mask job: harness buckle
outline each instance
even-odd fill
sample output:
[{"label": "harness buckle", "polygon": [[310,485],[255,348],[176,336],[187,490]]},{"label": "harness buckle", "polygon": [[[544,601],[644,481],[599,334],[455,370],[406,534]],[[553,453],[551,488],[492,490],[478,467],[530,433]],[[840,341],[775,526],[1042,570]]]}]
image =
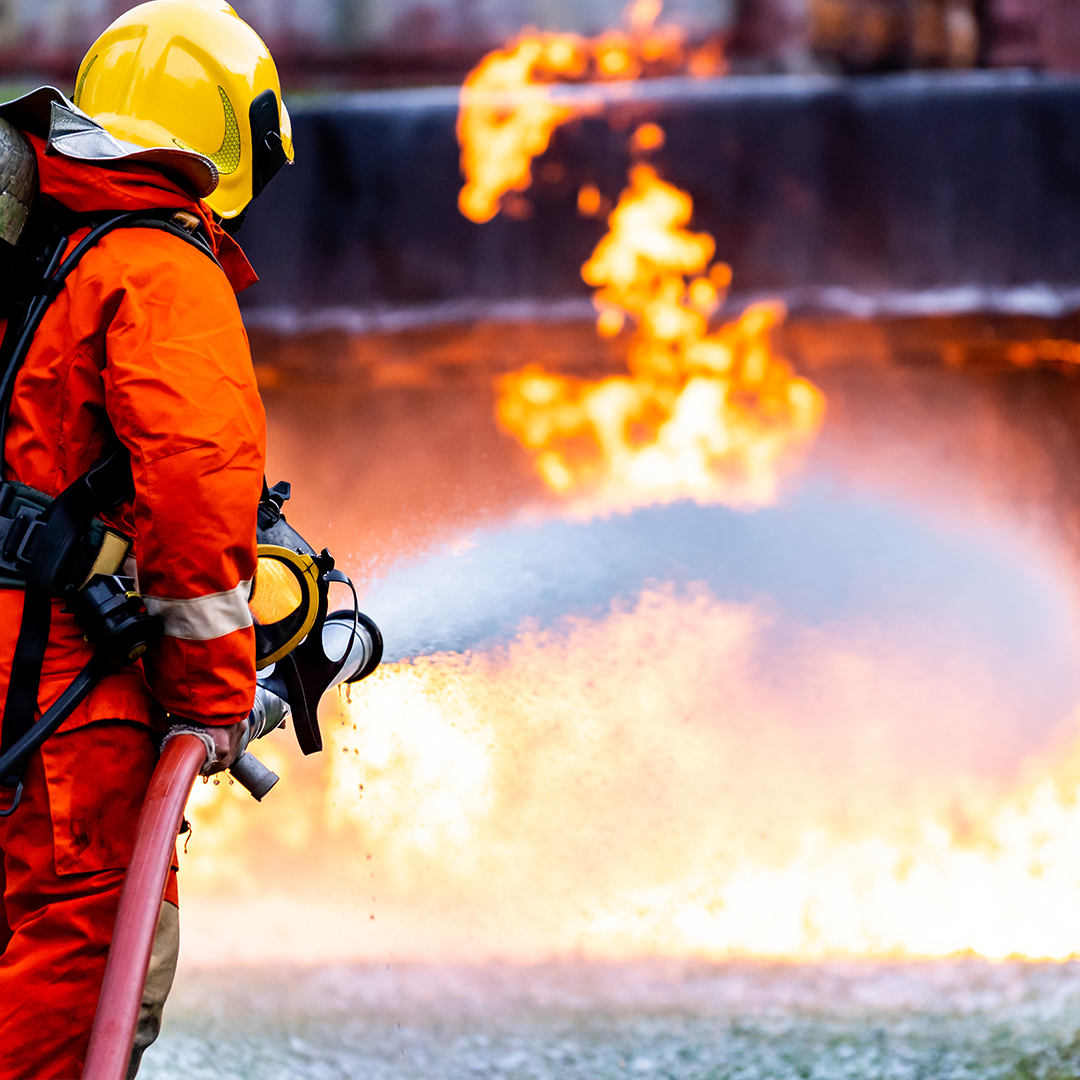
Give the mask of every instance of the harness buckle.
[{"label": "harness buckle", "polygon": [[3,538],[2,558],[10,567],[25,569],[30,561],[27,551],[28,540],[39,524],[40,510],[24,505],[18,509]]},{"label": "harness buckle", "polygon": [[32,562],[32,556],[27,553],[27,549],[37,529],[45,527],[45,523],[41,521],[38,513],[30,509],[24,507],[17,513],[16,522],[21,519],[29,521],[12,559],[17,564],[21,564],[28,568]]}]

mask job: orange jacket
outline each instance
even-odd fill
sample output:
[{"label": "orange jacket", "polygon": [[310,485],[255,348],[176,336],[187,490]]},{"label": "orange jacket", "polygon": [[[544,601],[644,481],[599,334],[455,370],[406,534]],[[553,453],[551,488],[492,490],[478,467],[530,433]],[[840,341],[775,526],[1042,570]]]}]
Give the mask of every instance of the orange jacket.
[{"label": "orange jacket", "polygon": [[[265,460],[265,418],[235,294],[257,279],[239,248],[213,221],[208,209],[155,169],[141,164],[90,165],[45,152],[42,140],[30,137],[37,155],[42,192],[77,212],[181,207],[202,217],[224,272],[191,244],[158,229],[120,228],[108,234],[85,255],[47,311],[16,381],[4,451],[4,475],[55,496],[89,467],[103,451],[111,428],[130,452],[136,495],[114,514],[110,524],[133,539],[138,583],[149,610],[165,619],[165,637],[140,662],[105,678],[66,724],[67,729],[106,717],[151,722],[157,705],[173,714],[212,724],[236,723],[249,713],[255,688],[254,637],[246,602],[255,567],[255,528]],[[91,656],[76,621],[54,600],[51,634],[42,673],[39,708],[46,709]],[[22,591],[0,589],[0,700],[6,695],[22,607]]]}]

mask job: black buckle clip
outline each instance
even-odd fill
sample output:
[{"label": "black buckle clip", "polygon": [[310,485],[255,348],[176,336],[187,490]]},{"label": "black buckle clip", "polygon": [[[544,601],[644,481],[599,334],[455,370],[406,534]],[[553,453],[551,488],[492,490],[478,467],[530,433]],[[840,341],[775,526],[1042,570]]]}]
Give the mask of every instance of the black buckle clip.
[{"label": "black buckle clip", "polygon": [[3,542],[2,557],[7,564],[16,568],[21,565],[25,570],[31,560],[26,551],[29,539],[40,522],[40,512],[30,507],[22,506],[17,512],[14,518],[10,520],[10,524]]},{"label": "black buckle clip", "polygon": [[27,554],[27,547],[38,528],[45,528],[45,523],[37,516],[30,517],[33,511],[24,512],[25,508],[20,511],[15,520],[28,519],[28,523],[16,550],[12,561],[28,568],[32,562],[32,555]]}]

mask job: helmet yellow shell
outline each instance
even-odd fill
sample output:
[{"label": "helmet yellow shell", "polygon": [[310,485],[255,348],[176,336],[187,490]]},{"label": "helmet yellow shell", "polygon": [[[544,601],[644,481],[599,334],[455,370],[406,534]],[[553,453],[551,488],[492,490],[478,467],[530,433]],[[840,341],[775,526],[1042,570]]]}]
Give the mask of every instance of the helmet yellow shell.
[{"label": "helmet yellow shell", "polygon": [[128,11],[109,26],[86,53],[78,72],[74,103],[115,137],[143,147],[176,147],[193,150],[212,160],[219,174],[218,186],[205,200],[220,217],[233,218],[243,210],[281,163],[293,160],[290,119],[281,98],[277,68],[263,40],[222,0],[151,0]]}]

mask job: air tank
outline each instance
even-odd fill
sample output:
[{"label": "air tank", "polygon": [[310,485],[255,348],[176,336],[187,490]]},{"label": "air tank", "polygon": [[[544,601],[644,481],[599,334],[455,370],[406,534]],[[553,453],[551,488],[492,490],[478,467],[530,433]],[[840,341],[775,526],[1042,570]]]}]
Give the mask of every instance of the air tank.
[{"label": "air tank", "polygon": [[[0,238],[4,243],[1,256],[9,263],[27,220],[37,189],[37,172],[35,155],[27,139],[9,123],[0,118]],[[0,272],[8,268],[5,263]]]}]

